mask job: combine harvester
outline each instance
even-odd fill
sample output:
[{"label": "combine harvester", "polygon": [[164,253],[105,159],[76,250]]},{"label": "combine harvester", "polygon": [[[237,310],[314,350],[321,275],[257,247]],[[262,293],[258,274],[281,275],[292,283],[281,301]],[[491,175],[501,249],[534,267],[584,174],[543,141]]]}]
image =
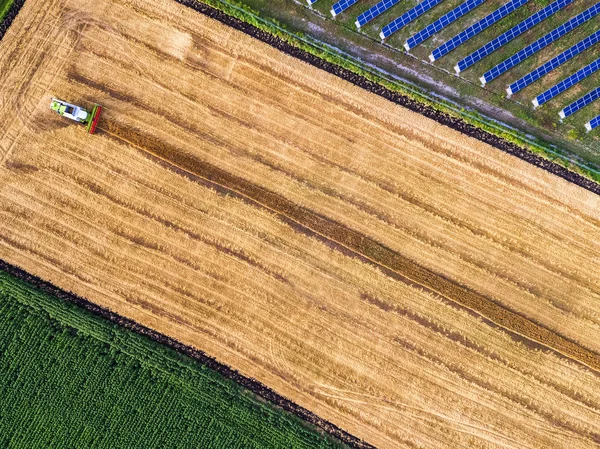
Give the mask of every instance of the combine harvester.
[{"label": "combine harvester", "polygon": [[86,125],[86,128],[89,134],[94,134],[97,126],[102,109],[102,105],[94,104],[91,113],[79,106],[71,104],[55,98],[52,98],[50,108],[61,116],[68,118],[75,121]]}]

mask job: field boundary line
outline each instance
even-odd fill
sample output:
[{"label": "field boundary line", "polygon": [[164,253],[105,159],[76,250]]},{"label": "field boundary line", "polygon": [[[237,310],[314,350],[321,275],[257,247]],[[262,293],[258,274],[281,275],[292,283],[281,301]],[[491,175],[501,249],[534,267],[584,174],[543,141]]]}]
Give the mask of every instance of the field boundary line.
[{"label": "field boundary line", "polygon": [[278,393],[258,380],[244,375],[201,350],[155,330],[88,300],[70,291],[65,290],[18,267],[0,258],[0,270],[46,293],[73,304],[101,318],[148,338],[154,342],[167,347],[196,361],[217,372],[224,377],[235,382],[271,404],[295,415],[299,418],[321,429],[328,434],[340,440],[352,449],[377,449],[376,447],[358,438]]},{"label": "field boundary line", "polygon": [[515,129],[495,120],[471,114],[441,96],[431,96],[400,79],[391,79],[391,75],[345,54],[327,44],[300,36],[280,26],[273,21],[262,18],[247,9],[235,5],[226,0],[173,0],[179,3],[255,38],[287,54],[328,72],[366,90],[444,125],[521,159],[594,193],[600,195],[600,170],[581,163],[574,158],[561,153],[559,148],[552,149],[546,144],[535,142]]}]

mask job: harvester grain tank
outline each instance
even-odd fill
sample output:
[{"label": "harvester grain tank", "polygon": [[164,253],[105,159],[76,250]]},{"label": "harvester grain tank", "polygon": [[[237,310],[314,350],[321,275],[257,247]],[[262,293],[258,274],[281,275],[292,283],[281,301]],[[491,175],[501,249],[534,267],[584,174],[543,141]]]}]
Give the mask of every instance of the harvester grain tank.
[{"label": "harvester grain tank", "polygon": [[68,118],[75,121],[86,125],[86,129],[90,134],[94,134],[102,110],[102,106],[95,103],[91,111],[91,112],[82,107],[54,98],[52,98],[51,101],[50,108],[61,116]]}]

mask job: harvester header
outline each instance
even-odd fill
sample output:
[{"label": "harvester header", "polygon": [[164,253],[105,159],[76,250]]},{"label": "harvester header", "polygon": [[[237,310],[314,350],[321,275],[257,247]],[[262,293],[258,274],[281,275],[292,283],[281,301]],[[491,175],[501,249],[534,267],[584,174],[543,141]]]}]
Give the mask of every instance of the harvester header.
[{"label": "harvester header", "polygon": [[65,117],[80,123],[85,124],[89,134],[94,134],[102,111],[102,106],[98,104],[95,104],[90,112],[84,108],[52,97],[50,108],[61,116]]}]

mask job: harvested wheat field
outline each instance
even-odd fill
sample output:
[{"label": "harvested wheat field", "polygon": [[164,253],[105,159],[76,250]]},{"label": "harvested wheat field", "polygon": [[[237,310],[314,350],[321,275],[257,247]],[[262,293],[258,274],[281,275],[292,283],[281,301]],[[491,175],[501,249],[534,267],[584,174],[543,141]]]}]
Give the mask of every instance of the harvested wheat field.
[{"label": "harvested wheat field", "polygon": [[[379,448],[594,448],[600,440],[600,198],[572,184],[366,92],[170,0],[29,0],[0,44],[0,257],[58,285],[205,352]],[[48,107],[51,96],[87,106],[96,101],[105,107],[97,136],[51,112]]]}]

